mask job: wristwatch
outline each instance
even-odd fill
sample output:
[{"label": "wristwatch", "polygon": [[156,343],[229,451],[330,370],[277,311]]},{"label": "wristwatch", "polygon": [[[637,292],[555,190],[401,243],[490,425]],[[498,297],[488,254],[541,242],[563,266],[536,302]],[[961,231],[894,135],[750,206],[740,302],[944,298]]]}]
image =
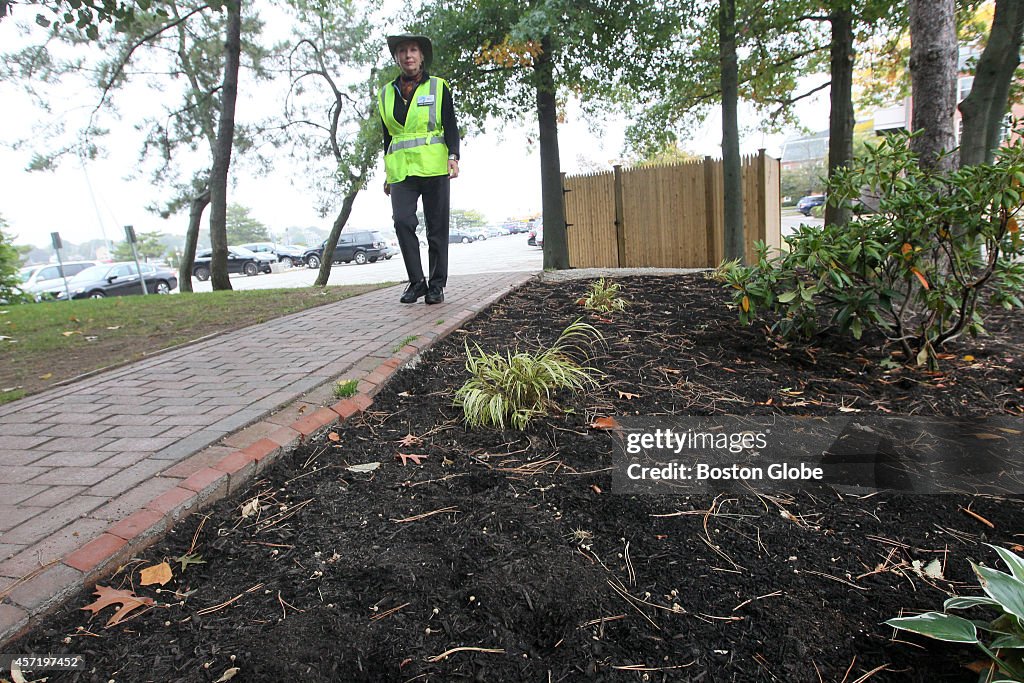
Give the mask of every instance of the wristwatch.
[{"label": "wristwatch", "polygon": [[453,154],[450,154],[448,158],[450,160],[454,160],[458,161],[458,159],[457,155]]}]

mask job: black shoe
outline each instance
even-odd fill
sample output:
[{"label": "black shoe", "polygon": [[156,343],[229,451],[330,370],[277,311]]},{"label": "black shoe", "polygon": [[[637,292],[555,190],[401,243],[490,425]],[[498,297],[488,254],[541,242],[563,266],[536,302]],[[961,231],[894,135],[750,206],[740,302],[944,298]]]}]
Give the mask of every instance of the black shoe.
[{"label": "black shoe", "polygon": [[425,300],[425,304],[438,304],[444,302],[444,297],[443,288],[436,285],[434,285],[429,287],[426,293]]},{"label": "black shoe", "polygon": [[400,299],[401,303],[411,304],[416,302],[421,297],[428,293],[428,289],[425,281],[419,281],[419,282],[409,284]]}]

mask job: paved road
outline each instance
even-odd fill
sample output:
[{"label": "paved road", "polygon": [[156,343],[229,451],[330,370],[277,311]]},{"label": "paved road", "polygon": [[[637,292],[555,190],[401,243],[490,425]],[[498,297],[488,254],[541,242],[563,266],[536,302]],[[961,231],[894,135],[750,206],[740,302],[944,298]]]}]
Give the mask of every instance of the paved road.
[{"label": "paved road", "polygon": [[[462,275],[499,272],[537,272],[542,270],[543,254],[540,248],[528,246],[526,233],[498,237],[468,244],[452,244],[449,248],[449,279]],[[363,284],[382,282],[404,282],[407,278],[400,253],[389,260],[369,264],[335,264],[329,280],[329,285]],[[236,290],[301,287],[312,286],[319,270],[306,268],[296,268],[273,274],[248,277],[241,275],[231,276],[232,287]],[[193,289],[197,292],[211,291],[210,281],[200,282],[193,278]],[[427,250],[424,246],[421,250],[421,260],[425,270],[428,266]]]},{"label": "paved road", "polygon": [[790,234],[795,231],[796,227],[802,224],[810,225],[820,227],[824,226],[824,220],[820,218],[806,217],[794,210],[784,210],[781,219],[781,231],[783,236]]}]

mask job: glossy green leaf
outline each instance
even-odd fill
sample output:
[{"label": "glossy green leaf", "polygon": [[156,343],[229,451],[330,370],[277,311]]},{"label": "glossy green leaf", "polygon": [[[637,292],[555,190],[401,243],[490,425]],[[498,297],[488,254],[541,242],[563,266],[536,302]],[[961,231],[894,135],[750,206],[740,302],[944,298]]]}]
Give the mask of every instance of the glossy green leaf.
[{"label": "glossy green leaf", "polygon": [[968,643],[973,644],[978,642],[977,629],[973,623],[960,617],[936,612],[930,612],[918,616],[890,619],[883,623],[895,628],[920,634],[931,638],[948,642]]},{"label": "glossy green leaf", "polygon": [[983,589],[988,596],[999,603],[1005,611],[1013,615],[1019,619],[1024,620],[1024,583],[1010,575],[990,568],[978,565],[972,562],[972,566],[981,583]]},{"label": "glossy green leaf", "polygon": [[996,552],[1007,566],[1012,576],[1020,581],[1024,581],[1024,559],[1007,549],[995,545],[987,544]]},{"label": "glossy green leaf", "polygon": [[995,639],[990,643],[989,647],[994,650],[997,649],[1024,649],[1024,638],[1016,635],[1004,635]]},{"label": "glossy green leaf", "polygon": [[955,597],[947,599],[944,603],[943,609],[947,611],[953,609],[966,609],[978,606],[992,606],[1000,604],[991,598],[976,596],[978,597]]}]

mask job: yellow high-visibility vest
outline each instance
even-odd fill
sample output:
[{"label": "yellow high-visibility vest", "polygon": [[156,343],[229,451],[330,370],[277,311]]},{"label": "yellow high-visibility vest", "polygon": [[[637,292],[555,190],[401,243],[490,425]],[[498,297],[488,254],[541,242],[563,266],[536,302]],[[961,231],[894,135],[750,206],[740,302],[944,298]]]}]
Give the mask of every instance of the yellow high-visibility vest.
[{"label": "yellow high-visibility vest", "polygon": [[388,83],[381,88],[378,95],[379,112],[392,139],[385,156],[386,181],[390,184],[401,182],[408,176],[426,177],[448,175],[448,149],[444,142],[443,129],[440,112],[444,89],[449,87],[445,80],[435,77],[431,77],[418,86],[411,98],[405,124],[400,124],[394,117],[395,98],[399,95],[396,83]]}]

